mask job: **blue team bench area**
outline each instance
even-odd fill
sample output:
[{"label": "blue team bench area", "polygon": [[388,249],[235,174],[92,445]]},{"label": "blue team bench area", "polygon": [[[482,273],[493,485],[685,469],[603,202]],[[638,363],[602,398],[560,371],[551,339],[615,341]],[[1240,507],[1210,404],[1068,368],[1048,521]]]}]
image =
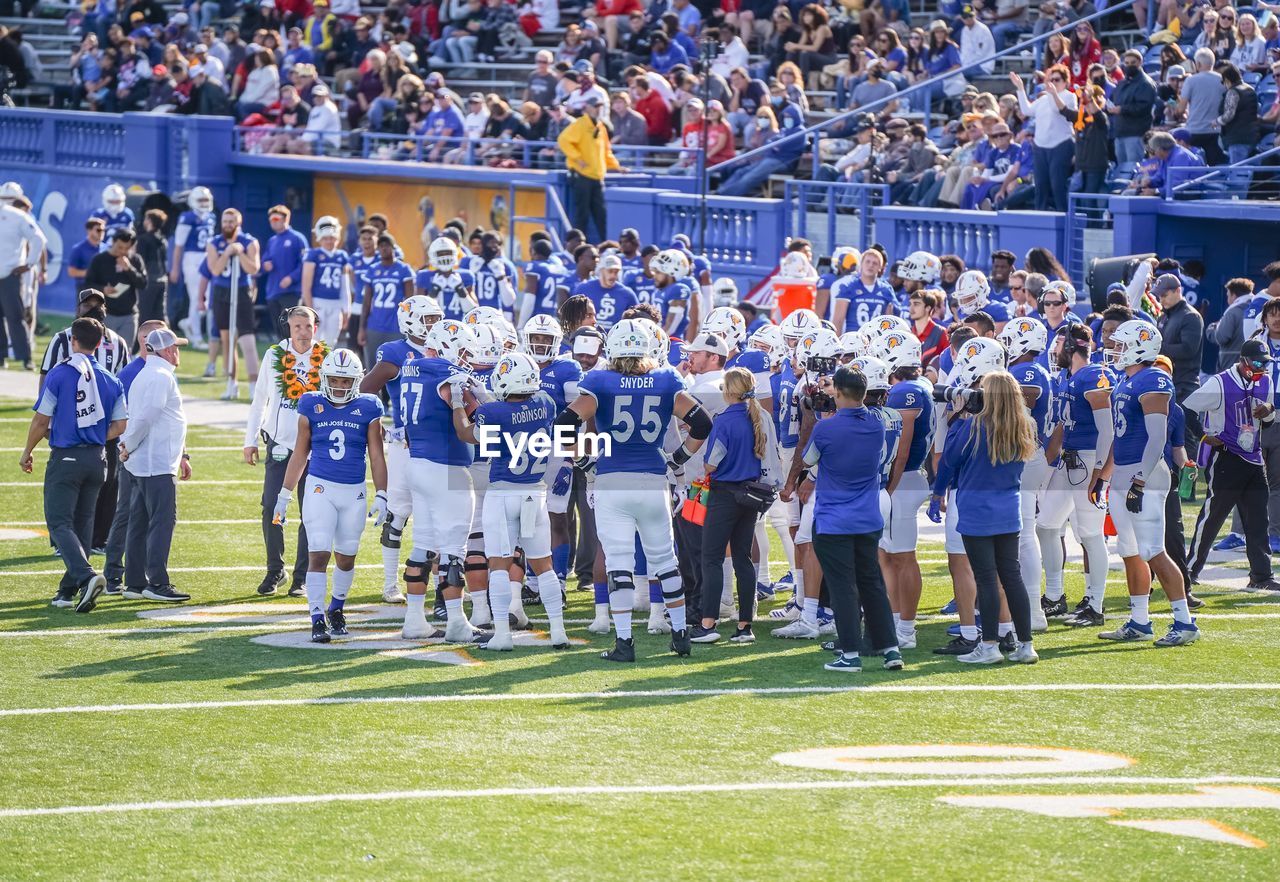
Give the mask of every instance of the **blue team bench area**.
[{"label": "blue team bench area", "polygon": [[[565,171],[554,169],[512,169],[367,158],[279,155],[244,151],[231,119],[136,113],[117,115],[0,107],[0,179],[21,183],[49,240],[49,283],[40,294],[43,311],[72,312],[74,285],[62,268],[63,255],[84,237],[83,222],[99,206],[103,187],[116,182],[127,188],[133,209],[168,206],[172,224],[187,190],[196,184],[211,188],[219,210],[232,205],[244,212],[246,229],[262,239],[270,236],[266,209],[280,203],[292,208],[294,228],[306,232],[322,214],[339,217],[349,246],[370,214],[384,215],[410,263],[421,267],[426,245],[445,222],[458,216],[471,228],[497,229],[505,235],[510,258],[521,264],[531,232],[545,228],[558,237],[568,229],[571,212]],[[643,242],[666,245],[676,233],[685,233],[712,262],[714,275],[733,277],[744,292],[770,276],[789,237],[808,237],[819,256],[841,244],[862,248],[879,241],[895,259],[917,249],[960,256],[967,265],[987,270],[992,252],[1006,249],[1021,258],[1031,246],[1045,246],[1059,256],[1079,288],[1087,287],[1096,259],[1150,252],[1205,265],[1200,290],[1214,299],[1227,278],[1258,275],[1262,266],[1280,257],[1280,203],[1249,199],[1238,169],[1221,190],[1210,179],[1192,187],[1198,199],[1082,195],[1073,197],[1068,213],[966,211],[885,205],[881,185],[788,181],[770,198],[704,197],[698,176],[668,176],[652,170],[608,177],[607,185],[608,237],[615,238],[623,227],[636,228]],[[1254,180],[1272,171],[1260,167],[1249,172]]]}]

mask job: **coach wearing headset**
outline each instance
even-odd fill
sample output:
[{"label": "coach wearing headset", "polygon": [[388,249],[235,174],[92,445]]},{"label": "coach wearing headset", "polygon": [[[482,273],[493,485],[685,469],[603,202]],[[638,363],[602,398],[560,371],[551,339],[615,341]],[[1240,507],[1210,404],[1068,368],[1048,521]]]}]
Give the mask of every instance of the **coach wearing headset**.
[{"label": "coach wearing headset", "polygon": [[890,606],[878,562],[878,544],[884,525],[880,510],[881,462],[885,431],[884,422],[864,405],[868,381],[862,373],[849,367],[839,367],[833,378],[836,413],[815,425],[802,459],[815,479],[813,549],[820,562],[834,612],[837,631],[836,658],[824,666],[831,671],[861,672],[861,616],[865,613],[868,636],[875,651],[883,653],[885,669],[896,670],[903,668]]}]

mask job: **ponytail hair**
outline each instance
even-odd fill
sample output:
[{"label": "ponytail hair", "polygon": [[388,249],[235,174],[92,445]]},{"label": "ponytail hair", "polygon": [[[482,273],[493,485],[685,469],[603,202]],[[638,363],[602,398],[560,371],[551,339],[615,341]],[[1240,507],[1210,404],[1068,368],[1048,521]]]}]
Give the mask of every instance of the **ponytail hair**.
[{"label": "ponytail hair", "polygon": [[735,367],[725,372],[723,382],[724,392],[742,399],[747,407],[747,412],[752,425],[754,440],[754,455],[763,462],[767,454],[768,439],[764,424],[763,409],[755,397],[755,378],[747,369]]}]

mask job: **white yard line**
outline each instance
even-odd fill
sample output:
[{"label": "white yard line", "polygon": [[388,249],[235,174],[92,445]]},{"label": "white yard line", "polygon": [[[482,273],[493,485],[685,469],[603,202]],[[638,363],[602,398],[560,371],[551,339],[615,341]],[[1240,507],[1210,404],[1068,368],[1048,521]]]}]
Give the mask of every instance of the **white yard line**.
[{"label": "white yard line", "polygon": [[[167,570],[172,573],[236,572],[260,572],[264,571],[264,566],[260,565],[255,566],[242,565],[238,566],[171,567]],[[65,568],[32,571],[0,570],[0,577],[17,577],[61,575],[65,572]],[[382,563],[376,564],[357,564],[355,569],[382,569]]]},{"label": "white yard line", "polygon": [[460,703],[572,701],[649,698],[656,699],[697,697],[856,694],[892,694],[1096,692],[1208,692],[1229,691],[1280,692],[1280,683],[1128,683],[994,684],[890,684],[865,686],[757,687],[669,690],[629,690],[586,692],[455,694],[408,696],[340,696],[301,698],[252,699],[16,708],[0,709],[0,717],[82,714],[342,705],[443,704]]},{"label": "white yard line", "polygon": [[[297,612],[292,621],[246,623],[230,623],[223,625],[178,625],[155,627],[117,628],[56,628],[30,631],[0,630],[0,639],[19,638],[91,637],[95,636],[112,637],[129,636],[137,634],[155,635],[278,630],[302,630],[308,623],[306,611]],[[359,622],[348,621],[347,628],[356,629],[394,631],[400,619],[384,618]],[[586,625],[594,620],[589,618],[564,618],[565,625]],[[528,622],[537,625],[549,624],[547,619],[531,617]]]},{"label": "white yard line", "polygon": [[268,806],[444,799],[650,795],[867,790],[1011,786],[1149,786],[1270,785],[1280,783],[1280,778],[1260,776],[1221,776],[1197,778],[1110,775],[1074,777],[1059,775],[1055,776],[864,779],[804,781],[773,781],[691,784],[596,785],[454,789],[433,789],[284,795],[196,800],[162,800],[142,802],[0,809],[0,818],[131,813],[154,811],[198,810]]},{"label": "white yard line", "polygon": [[[263,482],[261,478],[253,479],[195,480],[179,481],[177,486],[182,487],[209,485],[225,486],[230,485],[252,485],[261,486]],[[0,483],[0,487],[26,487],[43,489],[43,481],[8,481]]]}]

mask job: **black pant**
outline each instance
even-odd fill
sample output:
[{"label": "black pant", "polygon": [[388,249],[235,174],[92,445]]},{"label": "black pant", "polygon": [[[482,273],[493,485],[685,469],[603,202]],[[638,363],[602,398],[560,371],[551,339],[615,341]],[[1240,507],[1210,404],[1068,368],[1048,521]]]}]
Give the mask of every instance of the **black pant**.
[{"label": "black pant", "polygon": [[121,582],[125,574],[124,558],[126,553],[130,515],[132,508],[133,478],[127,469],[119,469],[117,473],[117,483],[118,487],[116,508],[106,544],[106,558],[103,570],[103,574],[109,582]]},{"label": "black pant", "polygon": [[[148,284],[139,295],[138,302],[138,319],[140,323],[152,320],[167,320],[167,279],[161,278]],[[132,346],[134,341],[126,341]]]},{"label": "black pant", "polygon": [[[272,321],[275,334],[278,339],[285,339],[290,336],[286,312],[300,304],[300,294],[285,293],[266,301],[267,312]],[[352,351],[359,351],[358,348]]]},{"label": "black pant", "polygon": [[132,492],[126,555],[126,585],[161,587],[171,584],[167,567],[176,519],[176,477],[172,475],[131,477]]},{"label": "black pant", "polygon": [[51,448],[44,479],[43,496],[46,523],[51,541],[60,554],[67,570],[60,581],[59,591],[65,593],[74,590],[95,574],[88,559],[92,545],[95,507],[102,489],[106,471],[106,456],[102,447]]},{"label": "black pant", "polygon": [[118,483],[119,461],[117,440],[110,440],[105,444],[106,466],[105,479],[97,498],[94,522],[92,533],[92,548],[102,548],[106,546],[115,515],[118,496]]},{"label": "black pant", "polygon": [[574,543],[574,571],[580,583],[589,585],[594,582],[593,568],[599,545],[595,526],[594,513],[587,501],[588,485],[586,477],[576,468],[573,473],[571,508],[576,517],[577,523],[576,541]]},{"label": "black pant", "polygon": [[[582,230],[587,235],[587,241],[602,241],[607,238],[606,227],[606,211],[603,182],[572,172],[569,177],[570,212],[571,222],[575,228]],[[589,221],[594,223],[599,235],[593,238],[588,226]]]},{"label": "black pant", "polygon": [[738,620],[749,623],[754,619],[756,582],[756,568],[751,558],[755,525],[759,515],[756,511],[739,504],[735,498],[735,492],[743,486],[737,482],[722,482],[712,481],[705,525],[702,530],[702,549],[700,560],[702,573],[703,617],[717,619],[724,585],[723,570],[726,542],[731,553],[738,597]]},{"label": "black pant", "polygon": [[[261,500],[262,510],[262,527],[267,556],[267,569],[272,572],[285,570],[285,543],[283,526],[273,523],[274,508],[284,480],[288,459],[277,460],[271,453],[275,443],[268,439],[265,447],[264,462],[264,486]],[[292,580],[293,585],[304,585],[306,576],[308,557],[307,537],[301,514],[307,494],[300,492],[296,496],[299,507],[296,554]],[[297,487],[304,487],[307,473],[305,469]]]},{"label": "black pant", "polygon": [[1205,566],[1212,545],[1223,523],[1234,508],[1238,509],[1246,543],[1246,553],[1250,566],[1249,579],[1251,583],[1271,579],[1272,573],[1268,535],[1268,486],[1263,465],[1249,463],[1237,455],[1222,448],[1213,451],[1206,473],[1207,495],[1196,521],[1192,539],[1192,556],[1189,566],[1190,575],[1197,578]]},{"label": "black pant", "polygon": [[[353,310],[348,319],[346,331],[346,340],[345,347],[354,352],[360,352],[360,347],[358,341],[360,325],[360,306],[353,306]],[[282,335],[282,339],[288,336],[286,322],[286,333]]]},{"label": "black pant", "polygon": [[1170,490],[1166,497],[1165,512],[1165,551],[1178,568],[1183,578],[1185,587],[1189,590],[1191,586],[1186,551],[1186,541],[1182,518],[1182,509],[1176,473]]},{"label": "black pant", "polygon": [[[15,359],[25,363],[31,360],[32,356],[21,293],[22,275],[11,275],[0,280],[0,319],[6,327],[9,343],[13,349]],[[7,357],[7,351],[0,350],[0,361]]]},{"label": "black pant", "polygon": [[1189,140],[1190,146],[1201,148],[1204,152],[1206,164],[1211,166],[1225,164],[1228,158],[1220,147],[1218,133],[1207,133],[1191,134]]},{"label": "black pant", "polygon": [[[703,613],[702,590],[703,580],[702,557],[704,526],[692,523],[678,514],[674,518],[677,558],[677,563],[685,593],[687,607],[693,619],[701,618]],[[709,617],[718,617],[720,595],[718,592],[713,602],[707,604]]]},{"label": "black pant", "polygon": [[1000,593],[1002,585],[1019,642],[1031,641],[1031,619],[1030,604],[1021,575],[1018,555],[1019,533],[1013,532],[988,536],[961,535],[977,585],[978,605],[982,620],[982,636],[985,641],[994,642],[999,640],[998,629],[1000,614]]},{"label": "black pant", "polygon": [[814,534],[813,549],[821,565],[835,619],[838,646],[843,653],[859,654],[862,641],[862,614],[866,619],[866,628],[872,647],[879,652],[898,646],[891,610],[878,561],[878,547],[881,531],[862,534]]}]

